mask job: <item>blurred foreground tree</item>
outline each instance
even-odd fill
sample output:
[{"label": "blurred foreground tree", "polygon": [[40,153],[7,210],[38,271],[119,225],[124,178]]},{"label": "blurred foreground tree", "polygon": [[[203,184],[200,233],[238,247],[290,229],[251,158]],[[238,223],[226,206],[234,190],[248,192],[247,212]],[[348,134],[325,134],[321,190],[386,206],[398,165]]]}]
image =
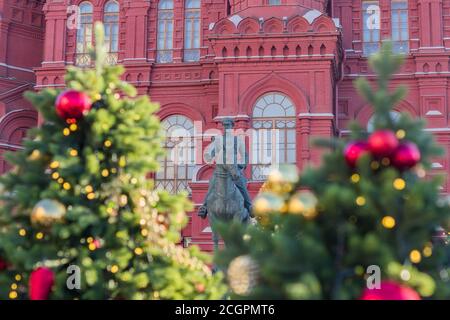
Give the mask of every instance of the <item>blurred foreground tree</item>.
[{"label": "blurred foreground tree", "polygon": [[[0,244],[0,298],[68,299],[208,299],[221,297],[224,292],[221,275],[211,273],[208,258],[195,247],[187,249],[178,246],[181,230],[187,222],[185,211],[191,207],[185,196],[154,191],[154,182],[145,176],[158,168],[157,158],[163,154],[159,120],[154,114],[158,107],[145,96],[136,98],[136,89],[129,84],[120,80],[124,70],[122,66],[105,66],[106,51],[103,42],[103,25],[96,24],[96,47],[93,58],[96,63],[93,69],[69,68],[66,78],[67,90],[60,92],[52,88],[26,95],[43,117],[44,121],[41,127],[33,130],[22,151],[7,156],[14,167],[13,171],[1,177]],[[68,278],[79,269],[81,273],[79,288],[76,278]]]},{"label": "blurred foreground tree", "polygon": [[[218,225],[226,245],[225,250],[217,254],[216,263],[226,270],[233,298],[305,299],[414,299],[419,297],[450,298],[448,233],[443,229],[448,227],[450,206],[440,194],[443,177],[437,176],[424,177],[430,166],[431,158],[440,154],[430,135],[423,130],[423,121],[411,119],[403,113],[397,121],[391,117],[392,108],[403,99],[405,88],[388,89],[389,78],[400,68],[402,57],[391,53],[391,45],[387,42],[379,53],[370,58],[370,65],[377,75],[375,91],[366,79],[359,79],[356,83],[357,88],[374,110],[373,132],[368,132],[356,124],[352,124],[350,138],[331,141],[321,141],[319,145],[329,147],[331,152],[326,154],[320,167],[307,169],[299,179],[295,167],[281,167],[270,174],[263,191],[254,201],[254,212],[260,221],[260,225],[247,227],[236,224],[230,226]],[[380,289],[366,290],[366,281],[371,274],[369,266],[379,266],[382,280]]]}]

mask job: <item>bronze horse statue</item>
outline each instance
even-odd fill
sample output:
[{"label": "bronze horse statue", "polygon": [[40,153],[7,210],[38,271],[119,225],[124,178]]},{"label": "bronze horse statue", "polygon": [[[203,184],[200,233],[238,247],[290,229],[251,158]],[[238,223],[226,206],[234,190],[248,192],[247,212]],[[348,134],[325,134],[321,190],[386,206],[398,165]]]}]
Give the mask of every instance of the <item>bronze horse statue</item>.
[{"label": "bronze horse statue", "polygon": [[219,236],[217,232],[214,228],[215,222],[228,222],[234,220],[244,223],[250,223],[250,214],[244,206],[244,198],[239,190],[233,181],[232,176],[237,174],[237,166],[228,164],[216,164],[213,176],[210,182],[210,191],[206,199],[206,206],[208,213],[208,218],[211,226],[212,234],[212,239],[214,243],[214,251],[218,251],[219,241]]}]

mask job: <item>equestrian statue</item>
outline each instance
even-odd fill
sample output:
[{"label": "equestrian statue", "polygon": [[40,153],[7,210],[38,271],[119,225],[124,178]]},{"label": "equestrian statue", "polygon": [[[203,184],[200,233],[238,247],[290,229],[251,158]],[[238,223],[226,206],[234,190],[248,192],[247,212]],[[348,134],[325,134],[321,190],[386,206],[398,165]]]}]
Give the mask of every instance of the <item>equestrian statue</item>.
[{"label": "equestrian statue", "polygon": [[198,210],[198,215],[204,219],[208,216],[212,231],[212,237],[214,244],[214,250],[218,250],[219,239],[219,235],[214,229],[215,221],[229,222],[235,220],[245,223],[250,223],[252,209],[251,199],[246,186],[247,182],[244,172],[248,162],[248,157],[245,147],[245,143],[243,138],[233,134],[234,123],[232,119],[225,118],[222,122],[224,129],[224,134],[215,136],[210,144],[205,151],[204,156],[206,162],[210,164],[215,163],[215,168],[204,203]]}]

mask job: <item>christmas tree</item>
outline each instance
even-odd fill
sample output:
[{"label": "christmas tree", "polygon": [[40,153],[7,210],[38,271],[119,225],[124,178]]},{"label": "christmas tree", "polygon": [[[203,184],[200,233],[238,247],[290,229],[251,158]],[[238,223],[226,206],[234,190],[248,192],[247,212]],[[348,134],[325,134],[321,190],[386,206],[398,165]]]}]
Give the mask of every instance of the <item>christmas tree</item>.
[{"label": "christmas tree", "polygon": [[[423,130],[424,121],[412,119],[403,113],[399,119],[393,119],[390,112],[405,95],[405,88],[389,89],[389,78],[400,68],[402,57],[391,53],[391,45],[387,42],[379,52],[368,60],[378,79],[372,83],[359,78],[356,85],[360,93],[374,109],[373,132],[368,132],[356,123],[351,125],[351,134],[348,138],[316,142],[320,146],[329,148],[319,168],[306,169],[299,178],[295,167],[282,166],[272,172],[259,195],[254,201],[254,213],[259,219],[259,225],[246,227],[236,223],[231,226],[218,225],[226,245],[225,250],[216,254],[216,262],[226,271],[233,298],[295,299],[390,299],[450,298],[448,235],[444,229],[448,227],[450,206],[440,192],[443,177],[427,175],[432,158],[440,154],[430,135]],[[380,284],[374,279],[379,270]]]},{"label": "christmas tree", "polygon": [[96,24],[96,48],[92,54],[96,63],[93,69],[69,68],[66,78],[67,89],[62,92],[52,89],[26,95],[45,120],[40,127],[31,131],[22,151],[7,156],[15,169],[1,177],[0,240],[0,299],[52,299],[208,299],[221,297],[224,291],[220,273],[212,275],[208,264],[210,259],[194,247],[186,249],[179,246],[180,231],[187,222],[185,211],[191,208],[186,196],[154,191],[154,182],[146,176],[158,168],[157,158],[162,155],[162,136],[158,118],[154,114],[158,107],[145,96],[137,97],[135,87],[119,79],[124,71],[122,66],[105,66],[106,49],[103,43],[103,25]]}]

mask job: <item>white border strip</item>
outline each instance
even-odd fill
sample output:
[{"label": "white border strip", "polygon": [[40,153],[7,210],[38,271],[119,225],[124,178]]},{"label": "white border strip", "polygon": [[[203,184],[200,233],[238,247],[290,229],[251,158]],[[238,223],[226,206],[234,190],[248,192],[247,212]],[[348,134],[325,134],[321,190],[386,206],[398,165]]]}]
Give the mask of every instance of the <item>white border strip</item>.
[{"label": "white border strip", "polygon": [[0,66],[1,66],[12,69],[26,72],[34,73],[34,71],[30,69],[14,66],[3,63],[0,62]]}]

